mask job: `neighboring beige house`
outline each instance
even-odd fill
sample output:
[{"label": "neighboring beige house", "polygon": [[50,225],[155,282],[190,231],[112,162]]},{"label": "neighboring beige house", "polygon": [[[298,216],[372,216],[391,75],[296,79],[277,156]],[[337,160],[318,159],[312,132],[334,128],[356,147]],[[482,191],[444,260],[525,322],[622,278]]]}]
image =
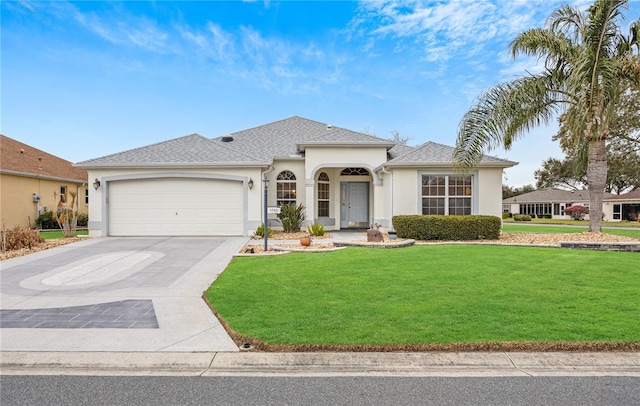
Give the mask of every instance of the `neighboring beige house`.
[{"label": "neighboring beige house", "polygon": [[612,195],[604,199],[603,208],[603,212],[605,216],[605,219],[609,219],[612,221],[640,221],[640,189],[619,195]]},{"label": "neighboring beige house", "polygon": [[[590,204],[588,190],[571,191],[555,188],[545,188],[503,200],[503,213],[516,213],[540,216],[550,215],[553,219],[570,219],[571,217],[564,212],[565,208],[574,205],[580,205],[588,208]],[[603,204],[603,220],[608,221],[637,221],[640,216],[640,189],[625,194],[617,195],[609,193],[604,193]],[[587,214],[584,219],[589,219]]]},{"label": "neighboring beige house", "polygon": [[[503,169],[517,163],[486,155],[475,169],[464,176],[455,172],[452,165],[453,148],[430,141],[416,148],[400,145],[388,140],[298,117],[291,118],[211,139],[195,134],[79,163],[100,186],[89,190],[89,227],[91,236],[251,235],[263,221],[264,204],[263,179],[267,180],[269,208],[285,203],[304,204],[308,223],[320,222],[329,230],[370,227],[376,223],[390,229],[392,216],[402,214],[481,214],[501,216],[501,184]],[[276,214],[269,214],[269,225],[277,229]]]},{"label": "neighboring beige house", "polygon": [[0,215],[2,224],[8,228],[12,228],[16,226],[27,227],[34,227],[36,219],[42,211],[52,210],[57,204],[60,196],[73,192],[77,192],[76,209],[84,213],[88,213],[87,171],[73,166],[72,163],[3,135],[0,135]]}]

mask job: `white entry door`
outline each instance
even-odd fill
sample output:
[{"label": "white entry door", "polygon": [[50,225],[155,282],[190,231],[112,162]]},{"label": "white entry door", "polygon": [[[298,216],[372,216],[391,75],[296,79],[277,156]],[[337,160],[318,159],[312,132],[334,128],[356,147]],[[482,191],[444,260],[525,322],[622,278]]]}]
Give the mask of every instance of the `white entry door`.
[{"label": "white entry door", "polygon": [[341,182],[341,228],[365,228],[369,227],[368,217],[369,217],[369,182]]},{"label": "white entry door", "polygon": [[141,179],[110,182],[108,201],[109,235],[114,236],[222,236],[243,235],[243,182],[214,179],[184,178],[161,178],[159,179]]}]

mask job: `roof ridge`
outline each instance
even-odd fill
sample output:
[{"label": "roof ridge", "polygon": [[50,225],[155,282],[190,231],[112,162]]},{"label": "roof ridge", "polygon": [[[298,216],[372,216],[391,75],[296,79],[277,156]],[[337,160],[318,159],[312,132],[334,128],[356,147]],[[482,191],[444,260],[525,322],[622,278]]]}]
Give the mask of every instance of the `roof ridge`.
[{"label": "roof ridge", "polygon": [[[256,126],[241,130],[232,132],[227,134],[226,135],[232,135],[257,129],[262,127],[269,126],[273,125],[274,124],[283,122],[294,118],[298,118],[310,121],[313,121],[302,117],[293,115],[295,116],[293,116],[271,122],[262,124]],[[216,137],[213,139],[222,137],[225,136],[225,135],[221,135],[223,136]]]}]

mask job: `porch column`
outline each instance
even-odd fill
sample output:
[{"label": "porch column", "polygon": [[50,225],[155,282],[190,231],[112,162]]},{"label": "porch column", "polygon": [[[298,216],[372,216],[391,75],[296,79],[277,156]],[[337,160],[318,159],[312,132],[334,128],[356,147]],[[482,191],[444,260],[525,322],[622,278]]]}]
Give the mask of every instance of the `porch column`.
[{"label": "porch column", "polygon": [[315,220],[315,202],[314,183],[313,179],[305,179],[305,210],[307,219],[305,222],[305,226],[309,224],[313,224]]},{"label": "porch column", "polygon": [[390,219],[386,213],[386,199],[387,199],[383,185],[381,181],[372,181],[373,187],[373,196],[372,203],[373,221],[378,224],[387,229],[391,227]]}]

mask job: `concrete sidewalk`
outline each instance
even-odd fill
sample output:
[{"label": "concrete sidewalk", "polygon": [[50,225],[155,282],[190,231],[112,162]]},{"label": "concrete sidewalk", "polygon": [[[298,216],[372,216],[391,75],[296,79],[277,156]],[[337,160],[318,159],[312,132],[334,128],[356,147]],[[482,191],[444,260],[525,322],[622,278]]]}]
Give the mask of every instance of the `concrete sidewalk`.
[{"label": "concrete sidewalk", "polygon": [[428,353],[263,353],[255,352],[125,353],[76,352],[72,353],[48,352],[1,352],[0,357],[0,374],[7,375],[114,375],[179,376],[377,376],[452,377],[539,376],[629,376],[640,377],[640,353],[534,353],[512,352]]}]

